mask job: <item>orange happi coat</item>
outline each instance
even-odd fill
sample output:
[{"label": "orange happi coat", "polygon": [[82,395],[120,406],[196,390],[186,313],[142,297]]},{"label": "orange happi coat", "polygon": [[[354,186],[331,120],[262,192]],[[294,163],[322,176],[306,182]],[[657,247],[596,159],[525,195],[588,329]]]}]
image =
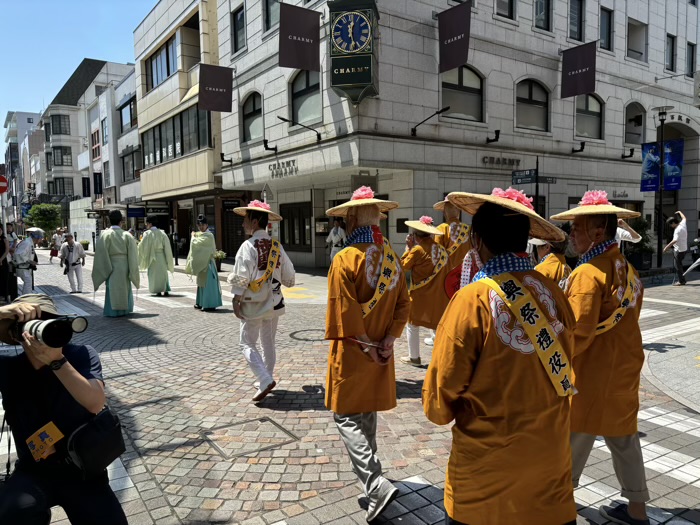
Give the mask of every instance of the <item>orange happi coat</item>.
[{"label": "orange happi coat", "polygon": [[328,304],[326,320],[326,339],[331,340],[329,355],[325,404],[328,409],[340,414],[352,414],[390,410],[396,406],[396,385],[393,357],[386,366],[377,365],[368,355],[363,353],[359,345],[348,340],[364,333],[374,342],[379,342],[387,335],[400,337],[408,318],[410,306],[405,277],[400,267],[376,307],[363,319],[361,304],[370,301],[374,294],[383,260],[382,247],[374,244],[362,243],[346,247],[335,256],[328,275]]},{"label": "orange happi coat", "polygon": [[643,287],[635,270],[635,277],[637,292],[621,321],[609,331],[596,335],[596,325],[610,318],[621,303],[627,280],[627,262],[615,245],[607,251],[575,269],[569,278],[566,291],[570,303],[576,317],[575,348],[573,361],[574,383],[579,393],[572,398],[571,431],[611,437],[632,435],[637,432],[637,415],[639,408],[639,386],[644,357],[639,320],[643,297]]},{"label": "orange happi coat", "polygon": [[567,278],[571,273],[571,268],[569,267],[563,254],[556,254],[552,253],[545,257],[534,269],[557,283],[559,283]]},{"label": "orange happi coat", "polygon": [[[455,243],[462,223],[457,219],[450,219],[449,223],[443,223],[438,226],[438,228],[442,233],[442,235],[436,237],[436,241],[441,244],[444,248],[449,250]],[[457,266],[461,266],[465,256],[471,248],[471,243],[468,236],[464,243],[459,246],[454,253],[450,256],[449,267],[450,271]]]},{"label": "orange happi coat", "polygon": [[449,261],[432,279],[429,283],[419,288],[414,289],[415,285],[431,276],[439,259],[438,245],[430,238],[425,238],[420,240],[411,250],[404,254],[401,261],[404,271],[411,271],[410,299],[411,303],[409,323],[416,326],[421,326],[431,329],[436,328],[449,301],[449,298],[445,289],[445,278],[448,272]]},{"label": "orange happi coat", "polygon": [[[447,512],[455,520],[473,525],[560,525],[577,518],[571,478],[571,453],[569,441],[569,399],[558,396],[530,340],[509,308],[487,284],[478,281],[463,288],[453,297],[438,327],[431,363],[428,369],[423,390],[424,411],[431,421],[444,426],[454,420],[452,447],[446,477],[444,506]],[[561,289],[535,271],[514,273],[541,306],[567,355],[572,355],[574,316]]]}]

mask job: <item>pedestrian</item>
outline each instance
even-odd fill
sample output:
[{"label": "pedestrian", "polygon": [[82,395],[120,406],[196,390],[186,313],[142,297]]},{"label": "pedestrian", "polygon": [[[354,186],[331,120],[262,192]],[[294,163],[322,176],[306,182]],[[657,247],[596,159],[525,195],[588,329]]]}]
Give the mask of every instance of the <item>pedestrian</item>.
[{"label": "pedestrian", "polygon": [[62,244],[62,232],[61,228],[57,228],[51,239],[50,254],[49,261],[51,265],[53,258],[59,256],[59,250]]},{"label": "pedestrian", "polygon": [[[89,423],[105,404],[104,380],[99,355],[92,347],[70,343],[62,348],[50,348],[25,331],[17,340],[11,328],[19,321],[24,322],[34,319],[49,320],[60,316],[51,297],[35,294],[22,297],[19,301],[0,308],[0,341],[10,345],[21,344],[23,352],[4,353],[0,358],[0,392],[6,419],[12,433],[17,459],[14,470],[8,479],[0,484],[0,523],[10,525],[47,525],[51,520],[51,506],[61,506],[69,522],[75,525],[127,525],[127,520],[119,501],[110,486],[107,471],[87,473],[70,460],[67,443],[78,428]],[[90,460],[100,460],[100,448],[89,442]],[[54,441],[55,445],[47,444],[42,455],[38,439]]]},{"label": "pedestrian", "polygon": [[617,227],[615,240],[616,240],[620,248],[621,252],[625,253],[624,252],[624,242],[629,242],[633,244],[639,243],[642,239],[641,235],[632,228],[627,222],[622,219],[618,219],[618,227]]},{"label": "pedestrian", "polygon": [[[271,238],[267,231],[268,222],[282,220],[281,216],[271,210],[269,204],[254,200],[244,207],[235,208],[233,212],[244,217],[243,225],[245,234],[250,236],[240,247],[236,255],[234,268],[226,280],[232,286],[234,315],[240,319],[240,344],[242,352],[257,380],[257,390],[252,400],[256,402],[262,401],[275,387],[274,370],[276,362],[276,349],[275,342],[278,320],[285,310],[285,306],[281,286],[292,287],[295,283],[295,271],[292,263],[279,242]],[[258,340],[263,354],[258,349]]]},{"label": "pedestrian", "polygon": [[168,276],[168,272],[174,272],[174,264],[172,250],[169,238],[166,233],[155,226],[157,218],[153,216],[148,216],[146,220],[146,225],[147,229],[144,233],[142,239],[138,245],[139,266],[141,271],[148,271],[148,278],[149,292],[158,296],[164,295],[169,296],[170,289]]},{"label": "pedestrian", "polygon": [[61,247],[59,254],[61,262],[60,266],[65,267],[64,274],[68,276],[69,283],[71,290],[70,294],[78,293],[82,293],[83,289],[83,282],[82,269],[85,264],[85,251],[80,243],[76,243],[72,233],[68,232],[65,235],[66,240]]},{"label": "pedestrian", "polygon": [[412,233],[407,236],[406,250],[401,259],[401,264],[409,282],[410,312],[406,332],[408,343],[409,355],[400,357],[401,362],[415,366],[421,366],[420,343],[420,327],[435,330],[450,299],[445,288],[445,279],[449,269],[449,252],[440,244],[434,240],[432,236],[442,236],[442,231],[434,226],[432,217],[423,216],[418,220],[405,222],[406,226],[412,229]]},{"label": "pedestrian", "polygon": [[326,243],[331,245],[331,253],[330,258],[332,263],[333,259],[338,252],[343,249],[347,238],[345,230],[342,225],[342,219],[336,217],[333,221],[333,225],[334,225],[326,239]]},{"label": "pedestrian", "polygon": [[14,227],[12,223],[7,223],[6,226],[7,235],[10,246],[11,253],[13,253],[15,248],[19,241],[17,234],[14,231]]},{"label": "pedestrian", "polygon": [[535,249],[535,255],[537,262],[535,270],[554,281],[563,289],[567,279],[571,273],[572,269],[567,263],[565,256],[566,251],[569,241],[567,234],[562,231],[562,233],[565,237],[564,241],[558,242],[551,242],[540,239],[532,238],[529,242]]},{"label": "pedestrian", "polygon": [[10,262],[11,258],[9,242],[7,237],[4,232],[2,225],[0,225],[0,300],[7,303],[11,302],[9,291],[10,267]]},{"label": "pedestrian", "polygon": [[643,286],[636,271],[623,257],[615,240],[618,219],[637,217],[639,213],[614,206],[609,202],[605,191],[590,191],[585,193],[578,207],[551,217],[556,221],[573,221],[570,237],[572,245],[581,257],[568,280],[566,293],[576,318],[573,366],[578,393],[572,399],[571,418],[572,480],[576,487],[597,436],[603,436],[612,456],[614,470],[622,488],[622,497],[629,499],[629,504],[600,507],[600,514],[617,523],[636,525],[648,525],[645,502],[649,500],[643,458],[638,434],[639,388],[641,371],[645,359],[639,322],[643,293]]},{"label": "pedestrian", "polygon": [[215,239],[212,233],[208,231],[208,221],[206,216],[199,214],[197,221],[197,227],[199,231],[192,231],[190,249],[186,263],[185,272],[189,275],[197,275],[197,294],[194,308],[206,311],[213,311],[218,307],[222,306],[222,297],[218,274],[214,260],[216,249]]},{"label": "pedestrian", "polygon": [[391,410],[396,407],[396,384],[393,354],[395,340],[401,336],[409,314],[410,307],[405,278],[397,255],[379,230],[380,213],[399,207],[398,203],[374,198],[374,192],[368,187],[362,187],[354,192],[351,200],[327,211],[328,216],[346,218],[348,234],[347,248],[336,255],[328,276],[328,300],[325,338],[331,341],[330,346],[325,404],[328,409],[334,412],[334,420],[345,445],[355,473],[358,477],[368,501],[366,519],[369,523],[378,516],[398,494],[398,490],[382,474],[381,463],[377,454],[377,412]]},{"label": "pedestrian", "polygon": [[678,281],[674,282],[674,286],[681,286],[686,284],[686,279],[684,275],[683,260],[688,252],[687,231],[687,223],[685,215],[680,211],[675,212],[681,217],[680,221],[674,216],[669,218],[666,222],[673,230],[673,240],[667,244],[664,249],[664,253],[673,248],[674,262],[675,270],[677,275]]},{"label": "pedestrian", "polygon": [[38,261],[35,250],[35,245],[40,243],[43,237],[39,231],[33,231],[26,237],[16,245],[13,257],[13,263],[17,277],[21,279],[23,283],[22,287],[18,291],[20,295],[30,294],[33,290],[33,272],[36,270]]},{"label": "pedestrian", "polygon": [[134,238],[122,229],[123,216],[119,210],[114,210],[109,213],[110,228],[102,231],[96,243],[92,274],[92,281],[96,292],[101,284],[106,283],[106,289],[103,312],[105,317],[118,317],[127,315],[133,312],[134,305],[132,284],[137,290],[140,286],[137,247]]},{"label": "pedestrian", "polygon": [[474,216],[470,232],[472,248],[482,265],[472,282],[459,290],[452,299],[438,327],[432,358],[425,379],[422,396],[425,415],[434,423],[445,426],[455,420],[452,430],[452,447],[447,468],[444,499],[448,525],[575,525],[577,512],[571,481],[571,452],[569,442],[570,397],[574,392],[569,359],[573,352],[573,315],[562,290],[553,282],[535,271],[526,250],[529,235],[553,241],[562,241],[562,232],[537,214],[527,196],[511,188],[504,190],[496,188],[491,195],[449,193],[450,202]]}]

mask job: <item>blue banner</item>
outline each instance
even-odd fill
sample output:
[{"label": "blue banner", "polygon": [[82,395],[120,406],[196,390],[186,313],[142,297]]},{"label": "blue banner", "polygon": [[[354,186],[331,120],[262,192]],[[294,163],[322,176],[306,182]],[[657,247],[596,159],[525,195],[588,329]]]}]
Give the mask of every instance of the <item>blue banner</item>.
[{"label": "blue banner", "polygon": [[22,205],[21,203],[21,218],[24,219],[27,217],[29,212],[32,207],[32,204],[23,203]]},{"label": "blue banner", "polygon": [[[682,175],[684,151],[684,139],[677,139],[664,142],[664,190],[669,191],[681,190],[682,181]],[[660,143],[655,143],[642,144],[642,165],[641,192],[654,192],[659,191]]]}]

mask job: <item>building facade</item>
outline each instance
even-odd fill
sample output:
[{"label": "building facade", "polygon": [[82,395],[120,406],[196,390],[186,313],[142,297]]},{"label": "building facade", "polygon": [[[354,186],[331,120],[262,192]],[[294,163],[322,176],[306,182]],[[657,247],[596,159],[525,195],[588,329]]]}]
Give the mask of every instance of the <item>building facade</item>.
[{"label": "building facade", "polygon": [[[477,0],[473,1],[469,61],[461,67],[438,75],[438,32],[435,14],[457,4],[451,0],[423,0],[412,2],[378,2],[378,95],[355,106],[330,88],[329,31],[331,22],[326,1],[304,2],[302,6],[321,11],[321,74],[278,67],[279,7],[274,0],[236,0],[218,5],[220,64],[235,68],[233,113],[222,115],[222,152],[234,162],[221,168],[223,189],[248,191],[257,199],[265,189],[268,200],[284,218],[277,233],[297,266],[327,266],[325,209],[348,199],[355,184],[368,180],[378,194],[401,203],[383,225],[394,245],[402,243],[406,231],[402,221],[427,214],[440,218],[431,205],[452,191],[490,192],[494,186],[511,186],[511,171],[539,167],[540,175],[557,181],[540,185],[539,212],[548,216],[573,206],[588,189],[605,189],[614,203],[637,210],[655,226],[654,194],[640,192],[642,143],[656,140],[658,120],[652,107],[673,106],[665,125],[665,138],[685,138],[683,190],[664,193],[663,218],[680,209],[688,215],[691,235],[698,231],[700,114],[695,104],[696,43],[700,37],[697,7],[688,1],[540,0]],[[598,39],[596,91],[590,95],[560,99],[562,50]],[[307,125],[321,133],[321,140],[301,126],[282,122],[278,117]],[[447,105],[451,108],[420,126],[413,137],[411,129]],[[519,187],[534,196],[532,184]],[[277,148],[277,154],[266,149],[264,141]]]},{"label": "building facade", "polygon": [[20,204],[26,190],[23,181],[23,171],[21,159],[20,146],[24,141],[28,132],[37,128],[41,115],[37,113],[14,111],[8,111],[4,123],[5,135],[4,140],[5,144],[4,157],[8,182],[8,190],[2,197],[3,214],[7,222],[14,223],[21,220]]}]

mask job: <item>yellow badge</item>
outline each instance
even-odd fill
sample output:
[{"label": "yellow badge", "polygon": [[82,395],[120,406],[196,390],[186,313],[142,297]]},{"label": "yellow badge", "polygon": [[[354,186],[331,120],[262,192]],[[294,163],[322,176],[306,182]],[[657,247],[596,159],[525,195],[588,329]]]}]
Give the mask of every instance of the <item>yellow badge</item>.
[{"label": "yellow badge", "polygon": [[40,461],[55,452],[54,445],[59,441],[65,437],[52,421],[42,427],[25,441],[35,461]]}]

